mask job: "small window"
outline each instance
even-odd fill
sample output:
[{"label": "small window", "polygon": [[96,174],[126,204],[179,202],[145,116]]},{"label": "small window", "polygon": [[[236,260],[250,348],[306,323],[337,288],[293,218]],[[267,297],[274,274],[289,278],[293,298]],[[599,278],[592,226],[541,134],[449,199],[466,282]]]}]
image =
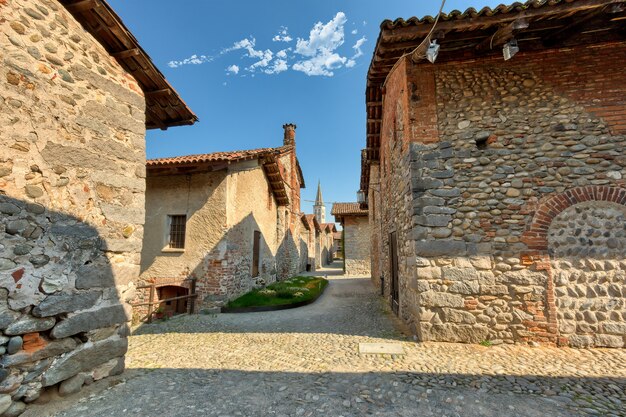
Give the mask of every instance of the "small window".
[{"label": "small window", "polygon": [[253,249],[252,272],[252,277],[257,277],[259,274],[260,249],[261,234],[259,231],[255,231],[253,239]]},{"label": "small window", "polygon": [[169,215],[169,248],[176,249],[184,249],[185,245],[186,221],[186,215]]}]

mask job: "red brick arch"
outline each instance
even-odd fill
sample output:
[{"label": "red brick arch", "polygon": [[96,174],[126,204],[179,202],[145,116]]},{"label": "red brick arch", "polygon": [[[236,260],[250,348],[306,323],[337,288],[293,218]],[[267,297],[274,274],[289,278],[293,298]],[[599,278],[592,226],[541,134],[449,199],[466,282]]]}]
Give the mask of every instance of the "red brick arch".
[{"label": "red brick arch", "polygon": [[522,241],[527,244],[528,248],[533,250],[544,251],[548,251],[548,230],[554,218],[568,208],[576,204],[591,201],[598,201],[611,202],[626,206],[626,189],[612,186],[593,186],[591,185],[573,188],[564,192],[550,197],[540,203],[536,210],[531,222],[528,226],[522,237]]}]

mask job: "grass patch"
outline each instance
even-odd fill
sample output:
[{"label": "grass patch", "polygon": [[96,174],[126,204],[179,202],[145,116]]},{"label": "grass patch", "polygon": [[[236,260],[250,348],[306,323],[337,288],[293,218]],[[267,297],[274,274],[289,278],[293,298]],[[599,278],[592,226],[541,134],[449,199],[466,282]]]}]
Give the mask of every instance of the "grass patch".
[{"label": "grass patch", "polygon": [[491,341],[489,340],[484,340],[479,343],[479,344],[486,347],[491,347],[493,345]]},{"label": "grass patch", "polygon": [[321,293],[328,283],[328,280],[318,277],[309,277],[297,276],[284,281],[274,283],[262,289],[255,289],[228,303],[228,307],[232,308],[249,307],[274,306],[292,304],[310,300],[315,298]]}]

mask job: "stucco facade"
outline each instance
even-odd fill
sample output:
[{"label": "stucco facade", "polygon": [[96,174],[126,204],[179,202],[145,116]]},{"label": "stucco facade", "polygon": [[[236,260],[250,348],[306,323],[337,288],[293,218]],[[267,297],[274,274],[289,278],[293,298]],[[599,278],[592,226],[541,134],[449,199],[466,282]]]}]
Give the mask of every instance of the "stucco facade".
[{"label": "stucco facade", "polygon": [[[625,143],[624,73],[619,63],[626,58],[626,43],[605,41],[575,36],[566,47],[521,51],[509,62],[496,55],[465,61],[462,55],[455,59],[443,53],[435,64],[402,57],[387,75],[384,91],[371,89],[372,115],[379,111],[380,135],[379,158],[366,162],[365,188],[369,196],[373,270],[385,277],[384,292],[400,316],[409,323],[420,340],[508,343],[534,341],[579,347],[624,347],[625,294],[623,289],[625,248],[623,231],[626,161],[622,155]],[[557,6],[548,5],[535,13],[558,13]],[[618,59],[605,59],[609,52]]]},{"label": "stucco facade", "polygon": [[[146,202],[146,244],[142,253],[142,279],[146,284],[153,283],[158,287],[179,286],[191,289],[193,279],[197,294],[196,309],[220,307],[226,302],[248,291],[294,275],[306,269],[308,258],[308,232],[302,222],[299,207],[300,187],[304,185],[295,154],[295,138],[291,141],[286,138],[284,147],[154,160],[148,162]],[[184,216],[185,226],[184,247],[170,248],[171,216]],[[140,295],[144,299],[149,295],[145,292]]]},{"label": "stucco facade", "polygon": [[[0,61],[0,183],[0,358],[0,415],[18,415],[48,389],[64,395],[80,390],[82,384],[123,372],[131,307],[129,303],[134,296],[144,229],[145,137],[146,124],[158,122],[146,117],[145,87],[131,74],[104,47],[101,40],[88,33],[66,8],[56,0],[26,1],[0,1]],[[119,19],[106,5],[99,10],[110,15],[110,27],[121,26]],[[158,120],[165,128],[169,121]],[[83,18],[91,14],[86,8]]]}]

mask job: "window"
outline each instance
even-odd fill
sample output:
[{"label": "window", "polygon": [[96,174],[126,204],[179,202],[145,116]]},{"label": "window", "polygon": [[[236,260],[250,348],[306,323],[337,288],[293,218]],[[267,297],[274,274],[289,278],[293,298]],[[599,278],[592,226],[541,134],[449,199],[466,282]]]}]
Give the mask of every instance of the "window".
[{"label": "window", "polygon": [[260,249],[261,232],[255,230],[253,240],[253,249],[252,272],[252,277],[257,277],[259,274]]},{"label": "window", "polygon": [[168,215],[169,223],[169,232],[168,247],[174,249],[184,249],[185,245],[186,221],[186,215]]}]

